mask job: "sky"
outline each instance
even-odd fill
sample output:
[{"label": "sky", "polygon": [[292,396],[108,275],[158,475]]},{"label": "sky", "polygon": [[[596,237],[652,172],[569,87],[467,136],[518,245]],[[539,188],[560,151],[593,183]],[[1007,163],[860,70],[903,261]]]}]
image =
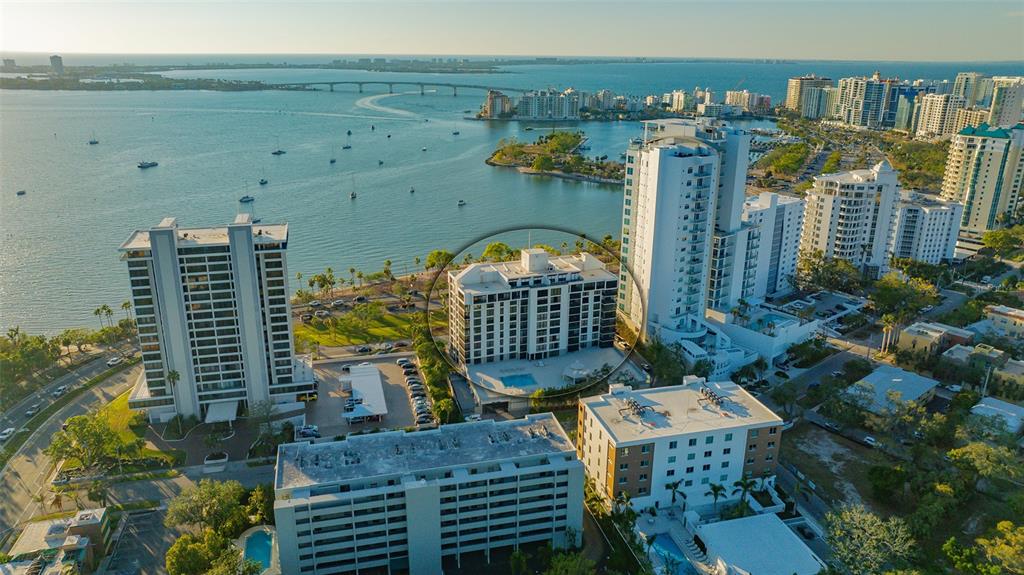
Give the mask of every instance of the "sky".
[{"label": "sky", "polygon": [[357,2],[353,1],[225,1],[177,0],[94,1],[0,0],[0,52],[151,54],[361,54],[627,56],[939,61],[985,61],[1024,60],[1024,0],[976,1],[903,0],[882,2],[871,0],[594,0],[505,1],[439,0]]}]

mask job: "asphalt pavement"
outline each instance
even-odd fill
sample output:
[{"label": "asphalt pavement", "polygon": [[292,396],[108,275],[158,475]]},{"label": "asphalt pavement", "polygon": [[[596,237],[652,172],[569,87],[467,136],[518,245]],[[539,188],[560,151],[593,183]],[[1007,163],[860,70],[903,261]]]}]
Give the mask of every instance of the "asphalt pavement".
[{"label": "asphalt pavement", "polygon": [[105,363],[106,357],[110,354],[100,354],[94,359],[78,367],[25,397],[5,411],[0,417],[0,429],[5,429],[9,427],[20,428],[29,420],[25,415],[30,406],[40,403],[43,408],[53,400],[52,392],[59,386],[72,384],[83,379],[87,380],[108,369]]},{"label": "asphalt pavement", "polygon": [[[141,365],[136,365],[112,376],[103,382],[84,392],[73,401],[56,412],[34,431],[0,472],[0,515],[0,537],[21,522],[41,512],[40,505],[31,498],[38,494],[48,494],[48,481],[53,465],[51,459],[42,452],[49,445],[51,436],[58,431],[67,418],[86,413],[112,400],[131,387],[141,371]],[[91,371],[96,368],[91,365],[76,375],[70,383],[77,386],[83,384],[96,374]],[[106,369],[104,362],[100,360],[98,373]]]}]

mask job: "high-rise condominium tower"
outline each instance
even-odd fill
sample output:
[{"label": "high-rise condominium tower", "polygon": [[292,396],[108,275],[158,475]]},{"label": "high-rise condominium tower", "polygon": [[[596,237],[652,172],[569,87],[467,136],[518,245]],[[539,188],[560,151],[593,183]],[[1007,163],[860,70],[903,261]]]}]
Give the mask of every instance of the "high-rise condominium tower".
[{"label": "high-rise condominium tower", "polygon": [[998,128],[983,124],[977,127],[965,127],[951,139],[944,176],[941,197],[945,200],[964,204],[961,235],[978,238],[986,231],[997,228],[1013,216],[1019,204],[1024,173],[1024,124],[1019,124],[1012,128]]},{"label": "high-rise condominium tower", "polygon": [[800,245],[800,252],[821,251],[825,257],[846,259],[876,278],[888,269],[889,247],[893,231],[899,194],[896,171],[884,160],[871,169],[858,170],[817,176],[806,197],[806,207]]},{"label": "high-rise condominium tower", "polygon": [[127,262],[143,360],[144,371],[130,397],[130,407],[147,410],[152,420],[166,420],[177,414],[217,420],[232,419],[240,407],[264,400],[287,402],[315,388],[311,367],[294,360],[285,252],[288,244],[288,225],[253,225],[249,214],[240,214],[232,224],[217,228],[180,228],[174,218],[167,218],[149,230],[136,230],[120,247],[122,258]]}]

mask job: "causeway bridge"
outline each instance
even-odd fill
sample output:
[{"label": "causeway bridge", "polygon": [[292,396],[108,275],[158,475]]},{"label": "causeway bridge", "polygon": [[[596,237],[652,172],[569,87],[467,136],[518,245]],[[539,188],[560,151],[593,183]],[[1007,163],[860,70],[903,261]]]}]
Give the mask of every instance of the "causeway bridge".
[{"label": "causeway bridge", "polygon": [[364,87],[373,85],[386,86],[389,93],[394,93],[395,86],[413,86],[418,87],[422,96],[428,88],[451,88],[453,96],[458,96],[458,89],[487,91],[492,90],[513,93],[523,93],[531,91],[531,89],[488,86],[484,85],[434,82],[406,81],[386,81],[376,80],[374,81],[324,81],[279,83],[267,84],[273,88],[300,88],[317,89],[322,86],[328,87],[331,92],[335,91],[335,86],[357,86],[359,94],[364,92]]}]

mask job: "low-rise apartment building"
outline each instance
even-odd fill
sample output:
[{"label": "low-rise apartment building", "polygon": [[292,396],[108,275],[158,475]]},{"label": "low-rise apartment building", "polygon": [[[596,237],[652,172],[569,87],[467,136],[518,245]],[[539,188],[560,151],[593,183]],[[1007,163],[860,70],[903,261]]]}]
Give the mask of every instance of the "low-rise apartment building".
[{"label": "low-rise apartment building", "polygon": [[551,257],[542,249],[523,249],[520,261],[477,263],[449,272],[449,327],[451,350],[463,365],[519,359],[537,360],[590,347],[612,347],[615,327],[615,302],[619,281],[593,254]]},{"label": "low-rise apartment building", "polygon": [[922,350],[930,355],[943,352],[954,345],[964,345],[972,342],[975,334],[971,331],[940,323],[923,321],[914,323],[900,331],[896,344],[899,349],[913,352]]},{"label": "low-rise apartment building", "polygon": [[351,436],[341,441],[287,444],[279,447],[275,475],[275,516],[281,573],[320,575],[399,570],[415,575],[435,575],[460,564],[462,555],[516,548],[523,544],[549,541],[555,548],[579,544],[582,531],[584,473],[571,441],[554,416],[549,413],[498,422],[490,420],[441,426],[437,429],[410,433],[399,431]]},{"label": "low-rise apartment building", "polygon": [[676,499],[666,485],[672,483],[685,495],[689,507],[713,503],[713,499],[705,494],[713,483],[729,486],[742,477],[773,478],[781,441],[782,420],[741,387],[731,382],[710,382],[690,376],[680,385],[638,390],[626,386],[612,385],[608,394],[580,399],[577,440],[577,454],[598,491],[610,500],[626,492],[636,508],[671,506]]},{"label": "low-rise apartment building", "polygon": [[985,307],[985,313],[987,318],[991,323],[992,327],[1008,337],[1024,338],[1024,310],[1018,309],[1003,305],[990,305]]}]

